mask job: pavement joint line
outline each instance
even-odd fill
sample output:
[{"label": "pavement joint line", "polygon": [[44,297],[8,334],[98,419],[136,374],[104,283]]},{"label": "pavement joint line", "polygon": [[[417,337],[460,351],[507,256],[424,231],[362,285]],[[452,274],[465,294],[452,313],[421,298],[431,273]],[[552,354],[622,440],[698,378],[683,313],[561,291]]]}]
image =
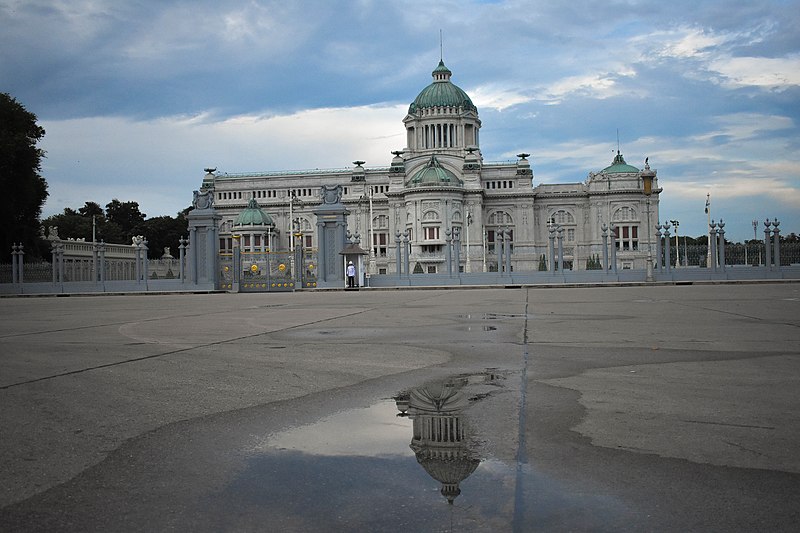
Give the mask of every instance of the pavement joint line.
[{"label": "pavement joint line", "polygon": [[525,502],[523,482],[524,476],[524,468],[528,464],[527,447],[525,439],[526,429],[526,406],[527,372],[529,363],[528,332],[530,296],[530,288],[526,292],[523,332],[523,362],[521,375],[519,416],[518,425],[518,447],[516,457],[516,466],[513,526],[515,532],[525,530],[524,517]]},{"label": "pavement joint line", "polygon": [[305,326],[321,323],[326,321],[349,317],[376,310],[374,308],[367,308],[359,311],[290,326],[282,329],[266,331],[229,339],[221,340],[179,349],[166,352],[113,362],[60,373],[20,382],[0,386],[0,390],[5,390],[19,386],[26,385],[62,377],[79,374],[95,370],[148,360],[161,357],[185,352],[201,348],[220,345],[242,340],[289,330]]},{"label": "pavement joint line", "polygon": [[668,300],[672,303],[677,305],[694,309],[700,309],[712,312],[716,312],[729,315],[758,321],[778,325],[785,325],[793,327],[800,327],[800,324],[771,320],[764,318],[735,312],[722,309],[711,308],[700,305],[692,306],[685,302],[681,302],[676,300]]},{"label": "pavement joint line", "polygon": [[[84,329],[99,328],[113,326],[117,326],[131,323],[132,321],[115,322],[79,326],[73,327],[49,330],[35,331],[8,334],[0,335],[0,340],[4,339],[27,336],[74,331],[78,331]],[[142,323],[172,319],[177,318],[194,318],[202,316],[208,316],[218,314],[226,314],[228,311],[214,310],[216,311],[191,314],[185,314],[171,315],[148,318],[144,318],[140,320],[133,321],[137,323]]]}]

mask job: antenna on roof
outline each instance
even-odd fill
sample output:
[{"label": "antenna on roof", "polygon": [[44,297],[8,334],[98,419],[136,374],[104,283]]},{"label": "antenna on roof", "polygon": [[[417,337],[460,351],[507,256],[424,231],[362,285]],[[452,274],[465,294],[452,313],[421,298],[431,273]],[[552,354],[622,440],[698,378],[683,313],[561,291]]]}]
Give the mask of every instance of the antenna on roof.
[{"label": "antenna on roof", "polygon": [[440,29],[440,61],[443,61],[443,46],[442,29]]}]

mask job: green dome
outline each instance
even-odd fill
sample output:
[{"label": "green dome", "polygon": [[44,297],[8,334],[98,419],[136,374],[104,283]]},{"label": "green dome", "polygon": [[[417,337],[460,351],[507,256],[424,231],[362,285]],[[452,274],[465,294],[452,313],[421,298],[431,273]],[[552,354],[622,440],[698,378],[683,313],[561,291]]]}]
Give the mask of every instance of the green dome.
[{"label": "green dome", "polygon": [[617,150],[617,154],[614,159],[611,166],[605,168],[600,172],[609,174],[612,173],[639,173],[640,169],[637,168],[626,163],[621,153]]},{"label": "green dome", "polygon": [[411,179],[407,181],[407,186],[412,187],[447,186],[462,186],[463,182],[450,171],[441,166],[436,157],[432,156],[430,161],[420,170],[415,173]]},{"label": "green dome", "polygon": [[255,199],[251,198],[248,203],[247,207],[241,212],[234,225],[235,227],[252,226],[275,226],[272,217],[261,209]]},{"label": "green dome", "polygon": [[461,107],[466,110],[469,109],[477,112],[477,108],[473,103],[470,98],[462,89],[455,85],[450,80],[451,72],[440,59],[439,65],[432,73],[434,81],[421,91],[409,108],[409,114],[413,114],[418,110],[428,108],[448,106],[453,107]]}]

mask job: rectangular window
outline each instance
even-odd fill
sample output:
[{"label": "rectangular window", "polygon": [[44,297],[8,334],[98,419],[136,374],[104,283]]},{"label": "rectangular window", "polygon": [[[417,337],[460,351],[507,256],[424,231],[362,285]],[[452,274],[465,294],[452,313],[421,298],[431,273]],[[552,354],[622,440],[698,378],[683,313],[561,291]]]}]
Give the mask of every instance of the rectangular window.
[{"label": "rectangular window", "polygon": [[436,227],[425,227],[424,232],[425,240],[439,240],[439,226]]}]

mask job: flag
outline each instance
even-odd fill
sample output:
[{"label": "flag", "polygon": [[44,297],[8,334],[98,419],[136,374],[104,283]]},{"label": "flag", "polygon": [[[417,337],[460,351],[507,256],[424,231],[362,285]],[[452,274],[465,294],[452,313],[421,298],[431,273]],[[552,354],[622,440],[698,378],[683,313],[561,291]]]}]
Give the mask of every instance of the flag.
[{"label": "flag", "polygon": [[710,195],[707,195],[707,199],[705,205],[705,213],[707,214],[709,213],[710,201]]}]

